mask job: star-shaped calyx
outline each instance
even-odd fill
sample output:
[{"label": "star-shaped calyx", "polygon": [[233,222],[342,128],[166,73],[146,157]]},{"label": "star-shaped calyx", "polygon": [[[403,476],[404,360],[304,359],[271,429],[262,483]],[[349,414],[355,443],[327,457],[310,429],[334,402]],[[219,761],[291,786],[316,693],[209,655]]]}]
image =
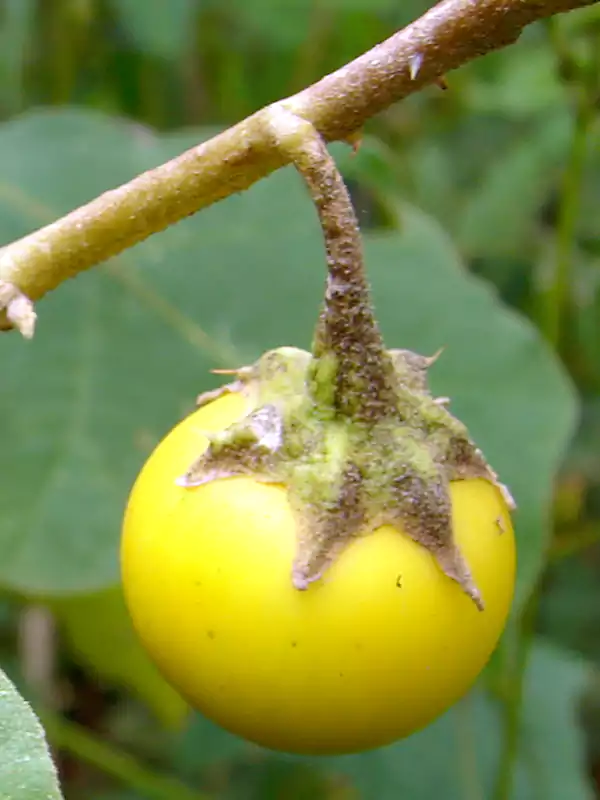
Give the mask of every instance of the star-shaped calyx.
[{"label": "star-shaped calyx", "polygon": [[387,523],[403,531],[430,552],[442,571],[461,586],[480,610],[484,603],[466,562],[453,538],[450,482],[480,477],[496,485],[510,507],[514,507],[512,499],[467,433],[466,427],[448,411],[449,398],[434,398],[428,388],[427,373],[437,356],[429,358],[404,350],[386,350],[370,302],[357,223],[347,190],[322,140],[309,123],[276,106],[271,121],[275,142],[303,175],[317,210],[325,242],[328,272],[324,304],[315,332],[312,353],[289,347],[268,351],[254,365],[234,371],[233,383],[198,398],[201,405],[229,392],[241,393],[248,403],[243,418],[219,434],[208,434],[209,446],[177,482],[191,488],[213,481],[244,475],[285,487],[297,522],[297,553],[290,573],[295,588],[304,589],[319,577],[350,542]]},{"label": "star-shaped calyx", "polygon": [[306,351],[288,347],[267,352],[251,367],[240,368],[233,383],[199,398],[200,405],[228,392],[242,393],[248,403],[246,416],[221,433],[209,434],[210,445],[179,481],[189,488],[214,480],[243,475],[285,486],[298,524],[298,550],[291,572],[294,585],[301,590],[317,579],[354,537],[368,534],[383,524],[395,525],[430,551],[444,573],[458,582],[480,609],[483,601],[453,537],[449,481],[480,477],[497,485],[511,505],[512,500],[470,438],[464,425],[448,412],[446,399],[433,398],[427,387],[427,370],[434,360],[403,350],[387,351],[397,402],[380,417],[370,420],[325,413],[319,391],[314,392],[315,358]]}]

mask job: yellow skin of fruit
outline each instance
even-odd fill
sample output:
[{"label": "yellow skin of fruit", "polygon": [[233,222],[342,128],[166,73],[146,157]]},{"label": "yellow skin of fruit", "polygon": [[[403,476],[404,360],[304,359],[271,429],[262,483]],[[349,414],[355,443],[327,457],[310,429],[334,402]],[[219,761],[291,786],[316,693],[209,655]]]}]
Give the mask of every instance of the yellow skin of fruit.
[{"label": "yellow skin of fruit", "polygon": [[427,725],[464,694],[486,664],[504,628],[512,600],[515,576],[515,541],[509,513],[497,488],[482,479],[463,481],[451,484],[455,535],[483,597],[486,609],[481,613],[456,583],[444,575],[425,549],[394,528],[386,527],[351,543],[321,579],[302,592],[292,586],[290,571],[296,548],[296,527],[284,488],[241,477],[219,480],[191,490],[174,483],[209,444],[203,432],[222,430],[243,415],[246,403],[240,395],[227,395],[192,413],[169,433],[146,462],[131,493],[125,517],[122,541],[122,573],[127,604],[139,638],[168,681],[199,711],[229,731],[269,748],[295,753],[328,754],[356,752],[385,745]]}]

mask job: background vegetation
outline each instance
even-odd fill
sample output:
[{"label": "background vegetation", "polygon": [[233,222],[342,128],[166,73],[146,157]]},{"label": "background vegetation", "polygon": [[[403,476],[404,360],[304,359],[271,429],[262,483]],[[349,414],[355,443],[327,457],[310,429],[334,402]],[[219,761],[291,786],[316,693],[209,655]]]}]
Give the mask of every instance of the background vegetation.
[{"label": "background vegetation", "polygon": [[[289,169],[171,229],[59,289],[40,304],[37,338],[29,345],[13,334],[0,337],[0,656],[3,667],[40,714],[55,754],[66,800],[314,799],[585,800],[600,792],[600,6],[529,29],[518,44],[449,75],[449,91],[432,88],[392,108],[369,125],[359,154],[334,147],[353,191],[365,233],[368,266],[386,339],[391,344],[430,352],[447,347],[434,376],[436,391],[448,395],[518,499],[519,576],[514,617],[493,662],[472,694],[431,727],[401,744],[361,756],[322,760],[279,757],[228,735],[188,710],[150,665],[132,635],[119,588],[117,552],[121,512],[133,477],[156,442],[212,382],[208,369],[248,363],[269,346],[308,343],[319,302],[324,272],[318,226],[298,179]],[[174,155],[262,106],[302,88],[386,37],[428,8],[421,0],[2,0],[0,24],[0,240],[5,244]],[[12,798],[9,782],[21,779],[9,751],[22,734],[0,724],[0,797]],[[29,785],[32,798],[56,796],[41,779]]]}]

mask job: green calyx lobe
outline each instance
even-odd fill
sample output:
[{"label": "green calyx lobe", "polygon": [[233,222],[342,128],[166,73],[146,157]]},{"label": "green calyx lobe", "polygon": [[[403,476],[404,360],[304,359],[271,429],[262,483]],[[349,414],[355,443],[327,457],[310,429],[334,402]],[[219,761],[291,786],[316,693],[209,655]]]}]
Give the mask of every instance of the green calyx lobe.
[{"label": "green calyx lobe", "polygon": [[[444,573],[457,582],[481,610],[484,602],[461,553],[453,540],[449,481],[480,477],[496,484],[512,507],[512,499],[471,440],[465,426],[447,411],[447,398],[433,398],[427,386],[427,370],[437,357],[429,358],[404,350],[380,351],[374,361],[348,364],[347,359],[354,359],[353,349],[341,356],[324,349],[316,356],[297,348],[285,347],[267,352],[252,366],[238,369],[233,382],[198,399],[200,406],[228,392],[241,392],[248,402],[246,416],[221,433],[210,435],[210,446],[178,482],[190,488],[214,480],[243,475],[285,486],[298,524],[298,547],[291,574],[294,586],[301,590],[317,579],[354,537],[368,534],[385,523],[396,526],[430,551]],[[374,382],[370,373],[375,366],[378,372]]]}]

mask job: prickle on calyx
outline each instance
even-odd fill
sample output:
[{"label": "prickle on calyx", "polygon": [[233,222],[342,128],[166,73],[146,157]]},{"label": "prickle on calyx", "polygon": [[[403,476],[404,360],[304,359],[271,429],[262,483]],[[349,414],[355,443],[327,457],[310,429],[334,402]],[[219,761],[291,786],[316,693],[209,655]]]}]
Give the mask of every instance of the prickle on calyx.
[{"label": "prickle on calyx", "polygon": [[386,524],[399,528],[431,553],[441,570],[458,584],[481,611],[485,605],[468,566],[454,540],[449,486],[452,481],[481,478],[497,486],[509,508],[514,508],[513,500],[470,437],[467,428],[448,411],[449,398],[435,398],[429,390],[427,372],[440,354],[428,357],[405,350],[386,350],[370,302],[370,293],[363,266],[360,234],[348,192],[321,138],[309,123],[276,106],[268,122],[279,146],[304,178],[317,210],[324,237],[328,270],[325,299],[314,336],[312,353],[286,346],[267,352],[253,365],[234,370],[232,383],[198,398],[200,406],[230,392],[241,393],[246,401],[246,415],[223,432],[208,435],[209,445],[177,483],[190,489],[214,480],[242,476],[285,486],[297,524],[297,553],[290,572],[294,587],[304,589],[317,580],[350,542]]}]

